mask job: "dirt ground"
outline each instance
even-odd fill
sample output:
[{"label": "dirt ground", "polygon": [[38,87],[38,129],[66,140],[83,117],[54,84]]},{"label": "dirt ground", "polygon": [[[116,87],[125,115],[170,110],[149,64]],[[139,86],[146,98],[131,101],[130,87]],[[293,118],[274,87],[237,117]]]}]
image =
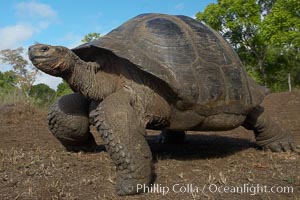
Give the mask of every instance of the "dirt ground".
[{"label": "dirt ground", "polygon": [[[91,153],[68,153],[51,134],[48,129],[46,121],[46,113],[28,106],[12,104],[8,105],[0,105],[0,200],[23,199],[75,199],[80,200],[115,199],[149,199],[153,200],[164,199],[180,200],[191,199],[300,199],[300,155],[296,153],[276,153],[266,152],[256,149],[252,132],[241,128],[225,132],[189,132],[185,143],[180,145],[163,145],[155,143],[155,136],[157,132],[149,132],[148,140],[152,150],[156,176],[155,184],[149,193],[126,197],[118,197],[115,193],[115,168],[111,160],[101,144],[101,140],[96,132],[94,134],[99,144],[99,149]],[[274,120],[292,133],[297,144],[300,144],[300,90],[289,93],[278,93],[269,95],[264,102],[266,108]]]}]

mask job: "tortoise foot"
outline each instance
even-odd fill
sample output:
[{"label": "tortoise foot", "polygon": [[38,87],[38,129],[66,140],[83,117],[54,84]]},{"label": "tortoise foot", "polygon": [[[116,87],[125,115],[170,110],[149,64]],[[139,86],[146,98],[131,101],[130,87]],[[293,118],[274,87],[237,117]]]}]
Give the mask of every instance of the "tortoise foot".
[{"label": "tortoise foot", "polygon": [[275,152],[287,152],[294,151],[300,153],[299,148],[291,139],[289,136],[286,136],[268,144],[262,146],[263,149],[265,150],[269,150]]}]

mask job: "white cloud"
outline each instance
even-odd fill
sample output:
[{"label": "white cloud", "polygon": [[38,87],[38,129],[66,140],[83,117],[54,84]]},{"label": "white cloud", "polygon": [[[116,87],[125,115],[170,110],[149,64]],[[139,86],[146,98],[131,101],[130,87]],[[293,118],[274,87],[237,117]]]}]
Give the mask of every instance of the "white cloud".
[{"label": "white cloud", "polygon": [[176,7],[173,7],[177,10],[183,10],[185,6],[184,3],[180,3],[174,6]]},{"label": "white cloud", "polygon": [[3,49],[11,48],[11,49],[19,47],[22,43],[30,38],[31,38],[34,33],[34,29],[31,25],[21,24],[17,24],[15,25],[9,26],[2,28],[0,28],[0,38],[2,38],[2,40],[0,43],[0,50]]},{"label": "white cloud", "polygon": [[31,38],[35,34],[39,32],[48,28],[50,24],[56,22],[58,18],[57,12],[48,5],[47,4],[39,3],[32,1],[27,2],[21,2],[15,5],[14,10],[15,8],[15,14],[17,17],[17,22],[16,24],[4,27],[0,27],[0,38],[2,39],[0,45],[0,50],[9,48],[11,49],[16,48],[23,45],[23,43]]},{"label": "white cloud", "polygon": [[41,30],[48,28],[49,25],[54,22],[58,21],[58,15],[56,11],[50,6],[46,4],[34,2],[35,1],[31,1],[29,2],[22,2],[15,5],[15,14],[19,20],[23,23],[24,21],[26,22],[28,21],[36,27],[36,32],[38,32]]},{"label": "white cloud", "polygon": [[17,16],[23,18],[28,18],[28,17],[36,19],[36,18],[53,19],[57,18],[58,15],[57,15],[56,11],[52,9],[50,5],[35,2],[33,1],[29,2],[24,2],[18,3],[15,7]]}]

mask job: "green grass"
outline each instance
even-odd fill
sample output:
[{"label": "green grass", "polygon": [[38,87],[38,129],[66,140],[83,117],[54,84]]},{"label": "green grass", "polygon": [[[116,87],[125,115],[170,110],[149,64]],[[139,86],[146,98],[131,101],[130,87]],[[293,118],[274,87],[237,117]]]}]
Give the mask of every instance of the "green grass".
[{"label": "green grass", "polygon": [[11,104],[23,104],[28,106],[37,108],[43,110],[47,110],[49,106],[52,102],[42,102],[38,99],[28,96],[18,89],[12,89],[8,91],[5,91],[0,89],[0,105]]}]

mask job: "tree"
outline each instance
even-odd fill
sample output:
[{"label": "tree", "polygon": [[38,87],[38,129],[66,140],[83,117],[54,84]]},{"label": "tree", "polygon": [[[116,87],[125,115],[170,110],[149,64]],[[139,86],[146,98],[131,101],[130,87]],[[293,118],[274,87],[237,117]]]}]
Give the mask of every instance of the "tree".
[{"label": "tree", "polygon": [[84,36],[84,37],[81,41],[81,42],[86,43],[90,42],[101,37],[101,34],[99,33],[97,33],[93,32],[95,33],[90,33]]},{"label": "tree", "polygon": [[29,95],[35,99],[37,103],[41,105],[48,104],[54,100],[55,94],[55,90],[51,89],[48,85],[41,83],[40,84],[34,85],[32,87]]},{"label": "tree", "polygon": [[35,81],[37,76],[39,72],[38,69],[34,68],[27,60],[23,58],[22,54],[24,50],[21,46],[20,48],[14,49],[13,50],[9,49],[1,50],[0,53],[0,60],[4,63],[8,64],[12,66],[14,75],[16,78],[16,84],[24,93],[28,98],[32,86]]},{"label": "tree", "polygon": [[60,97],[74,92],[72,90],[67,83],[63,80],[63,82],[58,85],[57,88],[56,93],[56,97]]},{"label": "tree", "polygon": [[[272,88],[284,88],[285,86],[281,79],[287,74],[293,75],[299,68],[299,39],[300,41],[299,32],[299,1],[295,0],[218,0],[217,4],[209,4],[204,11],[196,14],[197,19],[204,22],[221,33],[223,37],[227,39],[236,51],[241,59],[250,75],[254,76],[257,81]],[[292,77],[291,81],[295,84],[296,78]],[[280,56],[281,62],[277,63]]]},{"label": "tree", "polygon": [[261,32],[264,39],[272,49],[276,49],[276,51],[272,50],[274,59],[275,58],[277,65],[280,64],[282,69],[280,69],[283,76],[287,83],[289,91],[293,90],[292,89],[292,85],[299,85],[298,78],[299,80],[300,62],[300,12],[299,14],[300,6],[300,2],[296,0],[277,0],[273,6],[270,13],[265,18],[262,24]]},{"label": "tree", "polygon": [[0,91],[8,91],[15,87],[16,85],[16,76],[15,76],[13,71],[12,70],[8,71],[2,72],[0,70]]}]

